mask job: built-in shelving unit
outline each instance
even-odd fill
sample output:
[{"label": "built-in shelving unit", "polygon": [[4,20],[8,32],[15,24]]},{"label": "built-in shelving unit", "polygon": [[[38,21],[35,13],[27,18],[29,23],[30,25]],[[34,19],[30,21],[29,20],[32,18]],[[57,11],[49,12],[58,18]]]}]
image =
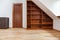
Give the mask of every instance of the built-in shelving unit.
[{"label": "built-in shelving unit", "polygon": [[42,28],[46,29],[47,28],[51,28],[49,29],[53,28],[53,20],[43,11],[35,4],[31,1],[27,1],[27,28]]}]

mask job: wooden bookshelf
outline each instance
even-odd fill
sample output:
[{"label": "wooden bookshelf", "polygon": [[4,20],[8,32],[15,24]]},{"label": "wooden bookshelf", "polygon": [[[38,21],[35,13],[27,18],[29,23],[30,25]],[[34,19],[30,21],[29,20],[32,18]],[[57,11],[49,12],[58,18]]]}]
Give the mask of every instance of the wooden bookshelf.
[{"label": "wooden bookshelf", "polygon": [[34,29],[38,28],[42,28],[47,29],[47,28],[52,29],[53,27],[53,20],[43,11],[35,4],[31,1],[27,1],[27,28],[36,28]]}]

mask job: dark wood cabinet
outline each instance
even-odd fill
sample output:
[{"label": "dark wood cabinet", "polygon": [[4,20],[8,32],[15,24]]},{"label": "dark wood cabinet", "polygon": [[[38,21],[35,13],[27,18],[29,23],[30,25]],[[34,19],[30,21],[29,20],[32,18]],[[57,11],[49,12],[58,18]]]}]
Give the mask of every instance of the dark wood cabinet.
[{"label": "dark wood cabinet", "polygon": [[27,28],[35,28],[33,29],[39,28],[48,29],[46,28],[52,29],[53,27],[53,19],[52,19],[43,11],[35,4],[31,1],[27,1]]},{"label": "dark wood cabinet", "polygon": [[5,17],[0,17],[0,29],[10,28],[9,27],[9,18]]}]

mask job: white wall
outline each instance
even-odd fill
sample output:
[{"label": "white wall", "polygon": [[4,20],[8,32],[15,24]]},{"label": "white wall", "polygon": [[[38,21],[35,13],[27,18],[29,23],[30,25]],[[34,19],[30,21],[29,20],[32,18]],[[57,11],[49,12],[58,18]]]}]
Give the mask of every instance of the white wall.
[{"label": "white wall", "polygon": [[56,30],[60,31],[60,20],[54,20],[53,25],[55,26],[53,28]]},{"label": "white wall", "polygon": [[51,10],[56,16],[60,16],[60,0],[40,0],[43,4]]},{"label": "white wall", "polygon": [[12,16],[13,4],[16,3],[23,3],[23,12],[22,10],[23,14],[23,16],[22,14],[23,18],[22,17],[23,23],[22,22],[23,28],[26,28],[27,23],[26,20],[26,13],[27,15],[26,10],[26,0],[0,0],[0,17],[9,17],[9,27],[10,27],[14,26],[12,24]]}]

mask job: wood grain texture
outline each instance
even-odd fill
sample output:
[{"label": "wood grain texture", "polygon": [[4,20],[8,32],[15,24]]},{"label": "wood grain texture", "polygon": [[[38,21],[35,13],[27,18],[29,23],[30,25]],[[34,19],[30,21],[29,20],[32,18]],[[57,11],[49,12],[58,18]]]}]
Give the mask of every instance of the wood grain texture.
[{"label": "wood grain texture", "polygon": [[53,19],[52,19],[42,10],[34,3],[31,1],[27,1],[27,28],[31,28],[38,29],[40,28],[45,29],[53,29]]},{"label": "wood grain texture", "polygon": [[47,29],[46,31],[46,29],[34,30],[30,30],[18,28],[13,28],[15,29],[0,29],[0,40],[60,40],[60,32],[55,30],[51,30]]},{"label": "wood grain texture", "polygon": [[18,3],[19,4],[14,4],[13,9],[13,28],[21,28],[22,26],[22,4]]}]

